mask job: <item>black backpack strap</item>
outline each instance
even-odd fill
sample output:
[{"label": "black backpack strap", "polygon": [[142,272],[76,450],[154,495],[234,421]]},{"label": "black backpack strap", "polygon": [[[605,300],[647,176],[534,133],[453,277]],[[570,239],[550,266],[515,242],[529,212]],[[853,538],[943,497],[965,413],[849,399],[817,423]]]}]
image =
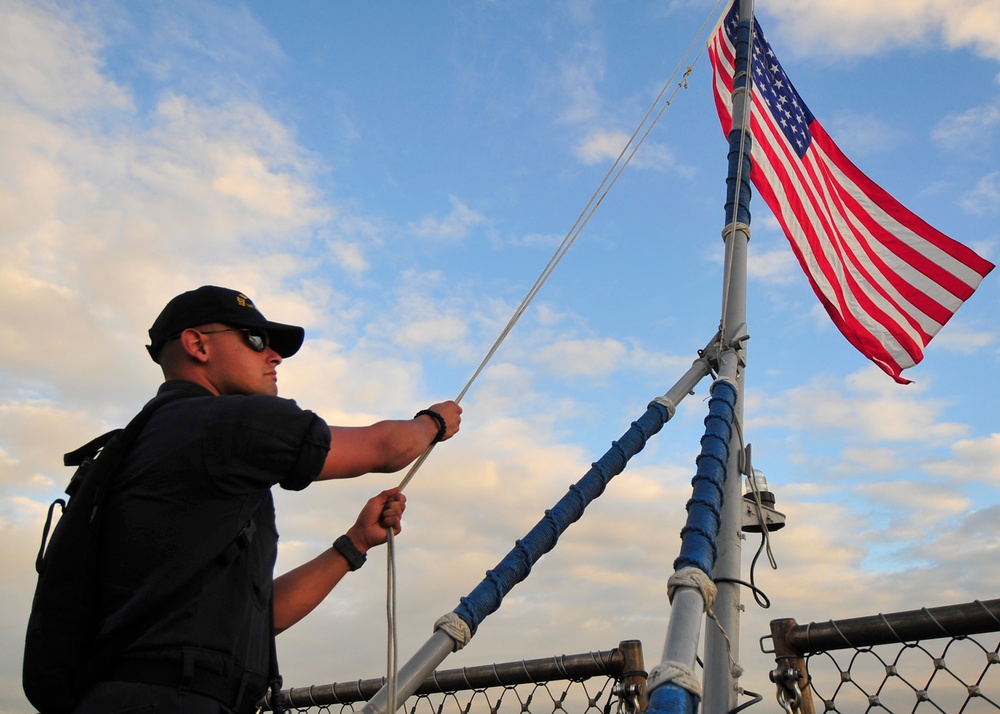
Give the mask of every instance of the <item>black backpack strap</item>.
[{"label": "black backpack strap", "polygon": [[65,453],[63,457],[64,466],[68,467],[81,465],[88,459],[94,458],[97,454],[107,443],[112,438],[122,431],[119,427],[93,439],[87,443],[73,451]]},{"label": "black backpack strap", "polygon": [[[64,492],[71,497],[78,491],[82,482],[92,470],[100,454],[102,467],[106,467],[112,472],[116,472],[125,456],[152,415],[161,407],[174,400],[193,395],[185,390],[172,390],[158,394],[149,401],[137,415],[124,428],[112,430],[93,439],[75,450],[65,453],[63,457],[64,466],[78,466]],[[104,488],[96,496],[97,501],[103,500]]]},{"label": "black backpack strap", "polygon": [[[189,396],[190,392],[182,390],[172,390],[158,395],[148,402],[126,427],[112,430],[93,439],[75,450],[65,453],[63,457],[63,465],[78,467],[64,490],[70,499],[79,491],[84,480],[91,474],[101,454],[100,464],[104,477],[94,493],[89,519],[92,523],[107,490],[108,485],[115,475],[130,447],[154,412],[162,406],[179,398]],[[49,507],[35,564],[36,572],[41,575],[45,564],[45,554],[55,509],[58,505],[63,512],[67,506],[67,501],[58,497]]]}]

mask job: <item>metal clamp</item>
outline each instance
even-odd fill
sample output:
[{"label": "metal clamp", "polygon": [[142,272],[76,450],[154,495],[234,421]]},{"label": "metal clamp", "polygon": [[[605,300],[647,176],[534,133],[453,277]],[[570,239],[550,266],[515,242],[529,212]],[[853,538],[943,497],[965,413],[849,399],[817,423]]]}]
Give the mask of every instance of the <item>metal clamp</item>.
[{"label": "metal clamp", "polygon": [[776,669],[769,673],[769,677],[777,686],[776,697],[779,704],[787,714],[795,714],[801,711],[802,701],[802,692],[798,683],[803,676],[801,671],[796,668],[787,668],[783,670]]}]

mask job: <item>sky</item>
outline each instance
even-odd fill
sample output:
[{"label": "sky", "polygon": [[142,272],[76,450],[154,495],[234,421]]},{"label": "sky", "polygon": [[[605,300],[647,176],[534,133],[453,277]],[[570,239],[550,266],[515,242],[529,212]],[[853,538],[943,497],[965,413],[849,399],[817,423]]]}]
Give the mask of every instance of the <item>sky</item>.
[{"label": "sky", "polygon": [[[0,713],[30,712],[19,688],[21,645],[35,579],[33,565],[46,509],[68,481],[61,454],[128,420],[155,391],[162,377],[145,352],[146,331],[167,299],[202,284],[226,285],[248,293],[269,319],[306,326],[306,345],[279,369],[279,392],[337,425],[404,417],[460,393],[589,201],[624,144],[665,87],[669,103],[637,154],[465,397],[462,433],[436,449],[407,488],[409,506],[397,545],[399,656],[404,663],[430,636],[435,619],[451,610],[658,396],[680,379],[719,326],[727,146],[713,104],[705,41],[722,9],[704,0],[503,2],[57,2],[0,0],[0,530],[1,534]],[[1000,589],[1000,436],[995,415],[1000,349],[998,277],[990,274],[898,385],[849,346],[822,311],[767,207],[754,201],[749,263],[745,436],[788,524],[770,538],[777,571],[761,558],[753,577],[771,603],[763,610],[744,589],[739,654],[745,688],[771,697],[771,658],[758,650],[770,619],[791,617],[803,623],[994,598]],[[846,154],[880,185],[934,226],[996,263],[1000,254],[1000,9],[995,0],[897,2],[760,0],[757,17],[799,93]],[[444,668],[610,649],[623,640],[641,639],[648,668],[660,660],[670,612],[665,586],[676,557],[707,404],[707,380],[627,468]],[[384,676],[386,655],[386,568],[383,550],[277,644],[286,686]],[[280,573],[319,553],[348,527],[366,498],[401,481],[394,473],[277,494]],[[744,578],[759,541],[744,542]]]}]

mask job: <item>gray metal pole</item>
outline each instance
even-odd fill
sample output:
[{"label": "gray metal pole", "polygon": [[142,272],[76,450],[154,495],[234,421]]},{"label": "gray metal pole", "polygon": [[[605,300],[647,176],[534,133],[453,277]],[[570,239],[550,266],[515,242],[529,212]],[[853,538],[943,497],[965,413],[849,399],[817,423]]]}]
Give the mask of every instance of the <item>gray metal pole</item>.
[{"label": "gray metal pole", "polygon": [[[749,115],[750,79],[747,69],[750,48],[746,47],[747,54],[743,55],[738,51],[733,96],[733,130],[730,136],[730,169],[727,205],[726,252],[720,376],[732,378],[737,388],[737,401],[718,540],[718,555],[713,574],[714,579],[740,579],[742,543],[742,480],[741,476],[744,388],[747,331],[746,270],[750,223],[749,206],[749,135],[742,142],[739,136]],[[736,707],[739,684],[730,663],[739,661],[740,595],[739,584],[720,581],[714,609],[719,625],[710,621],[706,626],[703,713],[708,714],[725,714]],[[753,0],[740,0],[740,20],[753,22]]]},{"label": "gray metal pole", "polygon": [[[401,706],[409,696],[413,694],[420,685],[455,649],[455,641],[443,629],[437,629],[423,646],[399,671],[395,707]],[[384,685],[363,708],[363,714],[389,714],[388,687]]]},{"label": "gray metal pole", "polygon": [[[675,593],[671,606],[671,613],[661,661],[683,663],[693,671],[695,669],[704,603],[701,592],[695,588],[679,587]],[[664,397],[675,403],[688,394],[700,380],[709,374],[707,357],[696,361],[682,379],[678,381]],[[720,335],[717,334],[701,353],[705,355],[713,355],[718,345]]]}]

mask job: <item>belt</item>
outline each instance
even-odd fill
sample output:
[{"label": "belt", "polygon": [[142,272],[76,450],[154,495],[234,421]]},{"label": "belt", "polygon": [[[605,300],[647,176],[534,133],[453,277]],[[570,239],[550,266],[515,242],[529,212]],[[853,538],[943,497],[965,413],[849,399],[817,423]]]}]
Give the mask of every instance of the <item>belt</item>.
[{"label": "belt", "polygon": [[207,669],[195,666],[186,666],[177,660],[127,659],[121,661],[101,678],[105,681],[118,681],[158,685],[192,692],[209,697],[229,707],[238,714],[255,711],[258,703],[268,688],[266,677],[244,670],[241,675],[228,677]]}]

